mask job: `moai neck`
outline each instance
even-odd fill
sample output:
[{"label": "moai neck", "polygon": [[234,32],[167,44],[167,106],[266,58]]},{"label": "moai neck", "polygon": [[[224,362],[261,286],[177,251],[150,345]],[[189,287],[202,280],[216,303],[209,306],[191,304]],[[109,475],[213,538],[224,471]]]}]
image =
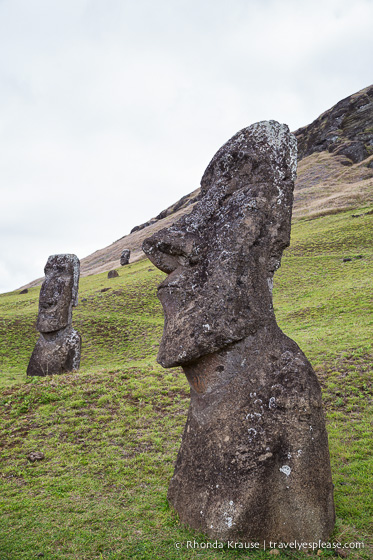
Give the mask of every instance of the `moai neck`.
[{"label": "moai neck", "polygon": [[220,392],[236,378],[244,378],[250,376],[255,376],[256,372],[251,371],[254,359],[263,353],[263,347],[271,347],[274,341],[285,337],[274,319],[270,321],[251,335],[218,351],[204,356],[189,364],[182,366],[191,388],[191,394],[195,393],[199,396],[212,397],[215,392]]}]

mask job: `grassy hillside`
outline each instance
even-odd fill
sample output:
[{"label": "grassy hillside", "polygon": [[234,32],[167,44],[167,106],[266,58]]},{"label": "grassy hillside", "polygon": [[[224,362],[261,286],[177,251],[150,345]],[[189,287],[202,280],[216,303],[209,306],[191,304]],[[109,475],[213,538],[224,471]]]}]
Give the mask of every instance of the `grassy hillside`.
[{"label": "grassy hillside", "polygon": [[[108,280],[106,273],[81,278],[80,303],[74,314],[74,325],[83,337],[82,366],[78,374],[26,380],[25,370],[38,334],[35,330],[39,287],[32,288],[25,296],[16,292],[0,295],[0,439],[2,444],[0,475],[0,560],[27,560],[39,557],[60,560],[194,558],[248,558],[248,551],[188,548],[186,542],[206,543],[206,539],[181,526],[176,515],[168,507],[166,495],[184,424],[188,405],[188,385],[180,368],[164,370],[154,361],[163,323],[161,306],[156,298],[156,287],[163,275],[145,259],[118,270],[119,278]],[[337,526],[331,541],[345,543],[364,542],[365,548],[347,550],[349,558],[372,559],[373,551],[369,544],[372,477],[371,445],[372,392],[369,364],[371,353],[371,289],[369,285],[373,269],[372,232],[372,215],[367,207],[309,220],[299,220],[293,225],[292,242],[275,277],[275,310],[281,328],[300,345],[313,364],[322,384],[329,436],[337,513]],[[32,463],[26,457],[31,451],[42,451],[46,458]],[[280,558],[305,558],[310,556],[294,551],[280,552]],[[272,558],[268,550],[249,553],[255,559]],[[323,550],[321,557],[332,557],[334,552]],[[175,542],[183,543],[180,549],[175,548]]]}]

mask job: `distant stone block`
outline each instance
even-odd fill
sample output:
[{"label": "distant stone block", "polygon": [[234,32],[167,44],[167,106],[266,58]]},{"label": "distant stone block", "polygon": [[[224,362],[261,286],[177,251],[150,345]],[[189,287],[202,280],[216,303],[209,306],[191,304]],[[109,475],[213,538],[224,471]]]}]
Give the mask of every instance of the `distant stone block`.
[{"label": "distant stone block", "polygon": [[126,249],[122,251],[120,259],[120,264],[123,266],[129,264],[130,257],[131,251],[128,249]]}]

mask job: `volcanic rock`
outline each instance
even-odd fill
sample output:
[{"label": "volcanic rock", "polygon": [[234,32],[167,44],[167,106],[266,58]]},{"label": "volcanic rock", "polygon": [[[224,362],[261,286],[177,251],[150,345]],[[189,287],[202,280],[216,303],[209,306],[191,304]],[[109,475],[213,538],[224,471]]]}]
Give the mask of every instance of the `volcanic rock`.
[{"label": "volcanic rock", "polygon": [[326,150],[336,155],[344,155],[350,160],[350,164],[362,161],[373,153],[373,85],[364,89],[340,101],[333,107],[321,115],[309,125],[299,129],[295,132],[298,142],[298,159],[301,159],[315,152],[320,152]]},{"label": "volcanic rock", "polygon": [[179,514],[181,521],[211,538],[249,540],[272,540],[284,542],[326,540],[332,531],[335,519],[328,443],[319,384],[310,364],[298,346],[281,331],[276,323],[272,302],[273,275],[280,265],[283,249],[289,245],[294,182],[296,171],[296,140],[285,125],[272,121],[258,123],[240,131],[217,152],[204,173],[201,183],[201,198],[190,213],[168,228],[159,231],[144,242],[143,249],[155,266],[169,274],[157,291],[165,313],[165,325],[157,360],[165,367],[182,366],[191,388],[191,399],[187,421],[168,494],[169,501]]},{"label": "volcanic rock", "polygon": [[31,462],[40,461],[38,460],[43,460],[45,457],[44,453],[40,452],[32,452],[27,455],[27,459]]}]

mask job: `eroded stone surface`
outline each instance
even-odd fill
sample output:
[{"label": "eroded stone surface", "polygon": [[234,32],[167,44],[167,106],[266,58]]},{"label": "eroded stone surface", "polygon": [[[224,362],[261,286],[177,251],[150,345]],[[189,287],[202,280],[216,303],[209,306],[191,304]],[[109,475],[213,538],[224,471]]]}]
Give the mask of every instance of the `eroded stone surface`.
[{"label": "eroded stone surface", "polygon": [[240,131],[219,150],[210,163],[201,181],[202,198],[192,211],[169,228],[158,232],[144,242],[143,249],[153,263],[169,275],[159,288],[158,293],[165,315],[165,326],[157,360],[165,367],[182,365],[191,388],[191,400],[187,422],[168,496],[183,522],[213,538],[268,539],[286,541],[327,539],[334,526],[333,488],[330,469],[328,445],[319,384],[309,362],[296,344],[282,333],[276,323],[272,303],[272,276],[279,266],[283,249],[289,245],[294,182],[296,171],[296,140],[285,125],[271,121],[258,123]]},{"label": "eroded stone surface", "polygon": [[81,337],[72,327],[72,307],[78,304],[78,289],[80,269],[79,259],[74,255],[68,254],[50,255],[44,270],[45,279],[42,285],[39,298],[39,310],[37,322],[37,328],[41,334],[33,351],[27,370],[27,375],[38,376],[57,374],[78,369],[80,364],[81,342]]}]

